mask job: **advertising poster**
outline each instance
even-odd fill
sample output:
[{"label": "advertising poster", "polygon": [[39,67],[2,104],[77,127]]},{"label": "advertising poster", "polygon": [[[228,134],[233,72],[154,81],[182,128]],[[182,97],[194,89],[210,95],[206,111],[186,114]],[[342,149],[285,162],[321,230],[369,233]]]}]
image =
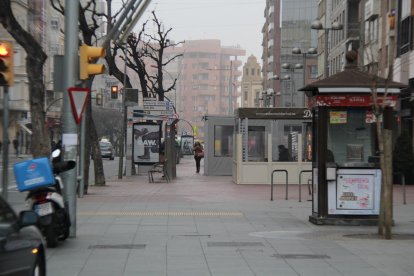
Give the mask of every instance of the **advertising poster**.
[{"label": "advertising poster", "polygon": [[374,179],[373,175],[342,175],[338,177],[337,190],[337,208],[339,209],[370,210],[374,208]]},{"label": "advertising poster", "polygon": [[183,155],[193,155],[193,150],[194,138],[193,136],[185,135],[183,136],[181,136],[181,151]]},{"label": "advertising poster", "polygon": [[347,122],[347,112],[345,111],[331,111],[329,114],[330,120],[330,124],[346,124]]},{"label": "advertising poster", "polygon": [[150,165],[159,162],[159,149],[161,141],[161,125],[154,123],[145,123],[135,123],[133,126],[133,157],[134,163],[144,165]]}]

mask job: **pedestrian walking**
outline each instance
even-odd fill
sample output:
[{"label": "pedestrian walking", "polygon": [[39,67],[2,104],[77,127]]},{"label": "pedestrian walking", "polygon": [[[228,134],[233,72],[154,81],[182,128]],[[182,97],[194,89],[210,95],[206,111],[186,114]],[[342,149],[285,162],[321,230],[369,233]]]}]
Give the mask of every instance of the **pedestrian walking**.
[{"label": "pedestrian walking", "polygon": [[196,172],[199,173],[200,171],[200,164],[201,160],[204,156],[204,150],[201,144],[197,141],[198,142],[195,142],[193,149],[194,153],[194,157],[196,164]]},{"label": "pedestrian walking", "polygon": [[13,145],[13,146],[15,150],[16,158],[19,154],[18,150],[19,144],[19,143],[17,139],[15,139],[12,141]]}]

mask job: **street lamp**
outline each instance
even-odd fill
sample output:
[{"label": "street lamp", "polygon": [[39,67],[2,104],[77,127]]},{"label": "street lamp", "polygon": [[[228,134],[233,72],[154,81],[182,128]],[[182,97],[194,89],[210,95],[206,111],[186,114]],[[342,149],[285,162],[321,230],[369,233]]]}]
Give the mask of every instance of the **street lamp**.
[{"label": "street lamp", "polygon": [[324,78],[327,78],[329,74],[328,65],[328,41],[329,31],[331,30],[338,31],[336,30],[341,30],[343,29],[343,25],[337,22],[333,22],[331,27],[329,28],[324,28],[322,24],[319,20],[314,20],[311,25],[311,29],[318,30],[324,30],[325,39],[324,44]]},{"label": "street lamp", "polygon": [[[275,75],[272,77],[268,79],[270,80],[279,80],[280,82],[284,81],[288,81],[291,80],[291,76],[286,74],[287,75],[285,75],[281,77],[277,76],[279,75]],[[295,88],[291,89],[291,99],[290,104],[292,108],[293,106],[293,89]],[[279,92],[277,93],[275,94],[279,96],[280,96],[280,92]],[[282,67],[283,69],[283,64]]]},{"label": "street lamp", "polygon": [[264,107],[273,107],[273,97],[275,94],[274,90],[270,88],[266,90],[261,92],[262,95],[259,98],[259,100],[263,100],[264,102]]},{"label": "street lamp", "polygon": [[[306,86],[306,74],[307,62],[306,64],[307,56],[310,55],[316,55],[317,53],[317,49],[313,47],[312,47],[307,50],[308,51],[303,53],[300,48],[296,47],[295,46],[292,50],[292,54],[295,55],[302,55],[303,67],[303,86]],[[305,107],[305,94],[303,94],[303,103]]]}]

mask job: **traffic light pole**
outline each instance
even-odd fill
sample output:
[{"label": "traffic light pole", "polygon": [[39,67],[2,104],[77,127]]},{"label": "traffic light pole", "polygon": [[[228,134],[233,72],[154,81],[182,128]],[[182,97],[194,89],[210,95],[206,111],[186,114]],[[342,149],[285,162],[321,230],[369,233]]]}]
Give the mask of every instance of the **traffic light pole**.
[{"label": "traffic light pole", "polygon": [[[76,62],[78,59],[78,16],[79,1],[65,0],[65,37],[64,41],[65,45],[64,66],[64,71],[65,73],[63,83],[65,89],[75,86],[75,83],[78,78],[76,75],[77,69]],[[62,120],[63,125],[62,136],[62,141],[64,152],[64,160],[76,160],[77,155],[78,133],[78,129],[71,111],[69,96],[66,90],[64,93],[63,101]],[[72,169],[63,174],[63,181],[65,186],[66,198],[68,206],[71,224],[70,231],[70,237],[76,237],[76,197],[77,179],[76,170]]]},{"label": "traffic light pole", "polygon": [[8,193],[8,159],[9,139],[8,135],[9,117],[9,105],[8,86],[3,86],[3,147],[3,154],[2,158],[3,158],[2,181],[2,194],[3,198],[7,201]]}]

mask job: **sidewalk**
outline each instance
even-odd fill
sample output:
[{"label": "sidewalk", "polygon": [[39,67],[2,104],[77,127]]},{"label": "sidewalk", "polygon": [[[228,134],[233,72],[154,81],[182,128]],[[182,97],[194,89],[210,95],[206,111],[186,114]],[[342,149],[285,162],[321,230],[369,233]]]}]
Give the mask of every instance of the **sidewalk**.
[{"label": "sidewalk", "polygon": [[302,186],[302,202],[298,202],[298,186],[289,187],[289,200],[284,200],[285,193],[283,184],[275,187],[275,201],[270,202],[270,185],[234,185],[229,176],[218,177],[196,174],[194,159],[186,158],[177,165],[177,178],[170,183],[161,180],[160,175],[155,176],[157,183],[148,183],[147,175],[135,176],[122,179],[108,179],[106,187],[90,187],[89,194],[78,200],[77,231],[76,238],[67,240],[55,249],[48,249],[47,254],[48,275],[83,275],[87,276],[120,275],[221,275],[225,276],[258,275],[376,275],[414,275],[414,185],[407,186],[407,205],[403,205],[399,186],[395,189],[394,198],[395,239],[388,241],[375,238],[376,227],[315,226],[307,221],[311,211],[311,203],[308,199],[306,184]]}]

